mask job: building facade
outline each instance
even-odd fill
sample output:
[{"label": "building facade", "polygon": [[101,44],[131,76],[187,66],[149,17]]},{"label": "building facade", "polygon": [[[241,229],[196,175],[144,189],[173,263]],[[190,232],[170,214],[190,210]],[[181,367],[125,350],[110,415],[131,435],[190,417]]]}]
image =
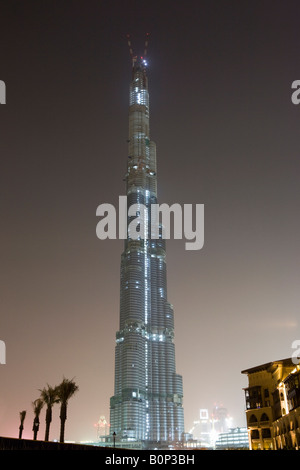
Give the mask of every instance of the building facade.
[{"label": "building facade", "polygon": [[[125,177],[128,213],[127,224],[127,234],[121,259],[120,300],[120,319],[119,330],[116,334],[115,359],[115,384],[114,393],[110,401],[110,429],[115,435],[118,442],[142,442],[145,448],[160,445],[169,445],[180,441],[184,430],[183,399],[182,377],[176,373],[174,335],[174,321],[173,308],[167,297],[166,249],[161,226],[158,231],[158,237],[153,237],[153,221],[150,216],[152,204],[157,204],[156,144],[150,139],[149,116],[149,97],[146,59],[133,57],[132,72],[129,94],[129,125],[127,171]],[[140,236],[132,235],[130,228],[138,219],[144,223],[139,226]]]},{"label": "building facade", "polygon": [[248,431],[249,444],[250,450],[259,450],[300,449],[300,366],[296,364],[290,358],[272,362],[270,362],[241,372],[248,375],[248,387],[244,389],[245,393],[247,427]]},{"label": "building facade", "polygon": [[244,450],[249,449],[249,445],[247,428],[242,428],[238,427],[236,428],[232,428],[226,432],[221,432],[219,435],[217,440],[215,444],[215,450]]}]

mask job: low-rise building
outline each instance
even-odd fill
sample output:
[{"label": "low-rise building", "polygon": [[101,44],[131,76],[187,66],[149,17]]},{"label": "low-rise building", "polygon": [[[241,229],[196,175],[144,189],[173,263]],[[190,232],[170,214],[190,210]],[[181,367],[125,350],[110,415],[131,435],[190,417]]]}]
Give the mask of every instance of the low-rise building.
[{"label": "low-rise building", "polygon": [[217,440],[215,444],[215,450],[244,450],[249,449],[249,444],[248,437],[247,428],[242,428],[239,427],[235,428],[231,428],[229,431],[220,433]]},{"label": "low-rise building", "polygon": [[247,427],[248,431],[249,447],[252,450],[261,450],[300,449],[300,366],[294,363],[291,358],[267,363],[243,371],[241,372],[248,375],[248,387],[244,389],[245,393]]}]

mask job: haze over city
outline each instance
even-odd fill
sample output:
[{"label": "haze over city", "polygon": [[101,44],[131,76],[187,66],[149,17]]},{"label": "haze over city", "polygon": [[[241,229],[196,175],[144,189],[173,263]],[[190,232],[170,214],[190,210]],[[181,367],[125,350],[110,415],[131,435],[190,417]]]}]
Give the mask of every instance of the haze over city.
[{"label": "haze over city", "polygon": [[[27,410],[23,436],[32,438],[32,402],[46,384],[56,385],[65,377],[75,379],[80,391],[69,402],[65,439],[75,441],[96,440],[95,424],[103,414],[109,421],[109,399],[113,395],[115,334],[119,327],[120,260],[124,240],[99,240],[96,235],[96,208],[103,203],[118,205],[119,196],[125,194],[124,177],[127,162],[128,96],[131,68],[126,35],[130,31],[135,48],[142,53],[145,33],[150,32],[149,51],[150,133],[157,146],[159,203],[205,204],[205,239],[203,249],[196,251],[185,250],[185,240],[167,240],[168,299],[174,305],[175,325],[176,369],[183,377],[185,427],[188,432],[198,418],[200,407],[212,410],[215,404],[226,407],[236,426],[245,426],[245,404],[243,388],[248,383],[240,371],[259,364],[291,356],[293,340],[300,339],[299,322],[299,130],[300,108],[291,101],[292,83],[300,77],[299,51],[299,1],[185,1],[49,1],[3,2],[0,8],[1,19],[0,79],[6,83],[6,104],[0,108],[1,200],[1,262],[2,270],[0,339],[6,344],[6,364],[0,364],[0,436],[18,437],[19,411]],[[50,439],[57,439],[59,432],[59,408],[54,406]],[[40,433],[44,433],[44,415],[42,411]]]}]

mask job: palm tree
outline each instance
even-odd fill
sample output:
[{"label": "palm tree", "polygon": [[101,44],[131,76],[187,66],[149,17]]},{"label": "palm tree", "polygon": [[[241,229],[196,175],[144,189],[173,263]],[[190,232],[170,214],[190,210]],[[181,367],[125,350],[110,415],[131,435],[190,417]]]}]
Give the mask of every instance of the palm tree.
[{"label": "palm tree", "polygon": [[54,404],[59,402],[58,393],[58,387],[52,387],[47,384],[47,388],[44,387],[41,391],[41,399],[47,407],[46,410],[46,418],[45,441],[48,441],[49,439],[50,426],[52,419],[52,409],[54,405]]},{"label": "palm tree", "polygon": [[79,389],[73,379],[70,380],[65,378],[64,377],[62,383],[58,387],[58,392],[59,400],[61,404],[60,413],[61,426],[60,431],[60,442],[63,443],[64,441],[65,426],[65,422],[67,418],[67,407],[68,401]]},{"label": "palm tree", "polygon": [[20,420],[19,435],[19,439],[23,438],[22,437],[22,433],[23,433],[24,426],[23,426],[26,415],[26,411],[24,410],[19,413],[20,415]]},{"label": "palm tree", "polygon": [[37,439],[37,435],[39,428],[40,421],[39,420],[40,413],[44,404],[43,400],[41,398],[37,398],[32,404],[34,412],[34,416],[33,427],[34,436],[33,439],[35,440]]}]

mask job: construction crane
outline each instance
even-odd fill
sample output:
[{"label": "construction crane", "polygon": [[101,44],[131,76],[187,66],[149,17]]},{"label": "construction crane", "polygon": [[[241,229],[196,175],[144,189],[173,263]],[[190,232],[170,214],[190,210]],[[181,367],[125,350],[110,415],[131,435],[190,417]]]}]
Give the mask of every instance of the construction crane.
[{"label": "construction crane", "polygon": [[[150,33],[146,33],[144,48],[144,52],[143,56],[140,57],[141,60],[143,65],[146,66],[147,64],[146,60],[148,49]],[[129,49],[130,55],[132,62],[133,67],[134,65],[137,60],[137,56],[135,55],[134,54],[132,46],[131,37],[130,33],[126,35]]]},{"label": "construction crane", "polygon": [[127,34],[127,39],[130,55],[132,62],[133,67],[136,61],[137,57],[133,55],[133,51],[131,41],[131,35],[129,34]]},{"label": "construction crane", "polygon": [[146,33],[145,43],[144,50],[144,54],[143,59],[146,60],[148,50],[149,40],[150,33]]}]

